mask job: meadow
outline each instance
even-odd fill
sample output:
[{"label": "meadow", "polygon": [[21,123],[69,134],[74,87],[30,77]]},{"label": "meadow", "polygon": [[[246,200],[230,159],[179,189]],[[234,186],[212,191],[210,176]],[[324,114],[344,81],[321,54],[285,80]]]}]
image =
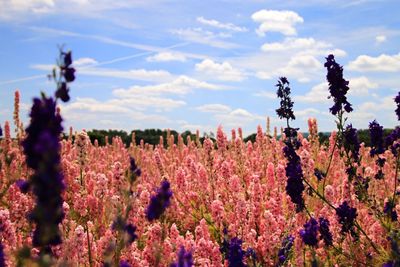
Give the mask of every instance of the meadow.
[{"label": "meadow", "polygon": [[[171,133],[156,146],[133,141],[127,147],[118,136],[105,141],[105,145],[90,141],[85,131],[75,133],[71,130],[66,139],[62,139],[62,112],[57,105],[60,101],[68,102],[73,90],[72,82],[75,78],[71,52],[60,52],[59,63],[51,77],[55,81],[56,91],[54,96],[42,95],[34,100],[30,114],[30,123],[26,128],[21,125],[19,114],[19,91],[15,95],[14,116],[13,121],[16,131],[12,138],[10,123],[6,122],[1,130],[0,151],[0,266],[232,266],[400,266],[399,181],[400,157],[400,127],[395,129],[384,138],[383,127],[376,121],[370,122],[371,147],[358,141],[357,131],[346,118],[353,108],[347,100],[348,83],[343,76],[343,69],[330,54],[326,59],[327,78],[333,106],[328,108],[337,124],[337,130],[332,132],[327,144],[319,144],[317,120],[309,118],[309,134],[306,139],[292,126],[296,112],[288,79],[280,77],[277,84],[278,116],[288,123],[280,137],[271,133],[270,126],[257,128],[256,141],[244,143],[241,127],[225,133],[222,127],[218,128],[215,141],[209,138],[200,143],[200,138],[183,140],[180,135],[176,141]],[[396,114],[400,121],[400,92],[392,98],[397,105]]]}]

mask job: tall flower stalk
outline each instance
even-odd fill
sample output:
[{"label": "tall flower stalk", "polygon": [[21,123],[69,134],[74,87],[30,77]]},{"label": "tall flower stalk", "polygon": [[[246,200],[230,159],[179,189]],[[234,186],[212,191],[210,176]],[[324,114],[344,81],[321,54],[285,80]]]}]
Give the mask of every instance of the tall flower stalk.
[{"label": "tall flower stalk", "polygon": [[[40,98],[34,98],[30,114],[30,123],[26,130],[27,135],[22,144],[26,158],[26,164],[34,171],[29,180],[29,186],[36,198],[36,204],[34,208],[30,213],[29,218],[35,225],[32,242],[35,247],[39,248],[41,255],[51,254],[51,247],[62,243],[62,239],[59,225],[64,218],[62,194],[65,188],[60,161],[60,154],[61,146],[59,141],[63,128],[61,124],[62,119],[57,109],[57,99],[60,97],[58,93],[60,89],[58,87],[55,97],[47,97],[43,92]],[[70,52],[65,53],[61,51],[60,56],[63,62],[59,63],[60,73],[60,80],[73,81],[74,77],[73,74],[75,70],[71,67],[72,61]],[[61,99],[66,102],[69,98],[65,94]],[[47,264],[43,261],[44,257],[41,257],[42,264]]]}]

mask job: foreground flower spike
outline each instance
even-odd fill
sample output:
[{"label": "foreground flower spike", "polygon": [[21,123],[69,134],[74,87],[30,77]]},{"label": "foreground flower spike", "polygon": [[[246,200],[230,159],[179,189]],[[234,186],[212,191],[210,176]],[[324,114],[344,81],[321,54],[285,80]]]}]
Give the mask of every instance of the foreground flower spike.
[{"label": "foreground flower spike", "polygon": [[63,199],[61,195],[64,189],[63,175],[61,171],[60,160],[60,148],[59,138],[63,129],[61,125],[62,118],[56,112],[56,103],[52,98],[48,98],[43,95],[41,99],[35,98],[30,114],[31,119],[30,124],[26,130],[27,136],[22,143],[28,167],[32,168],[34,172],[29,181],[31,187],[36,197],[36,205],[30,215],[29,218],[34,222],[36,227],[33,236],[33,245],[37,247],[45,247],[51,245],[56,245],[61,243],[61,236],[58,226],[64,217],[63,208]]},{"label": "foreground flower spike", "polygon": [[228,266],[231,267],[244,267],[246,266],[243,262],[245,254],[245,251],[243,251],[242,246],[242,240],[236,237],[235,237],[230,240],[227,258],[228,258]]},{"label": "foreground flower spike", "polygon": [[186,251],[184,247],[182,245],[178,253],[178,258],[177,262],[171,264],[170,267],[190,267],[194,266],[193,257],[191,252],[190,251]]},{"label": "foreground flower spike", "polygon": [[334,105],[330,108],[331,114],[336,115],[343,107],[346,112],[350,112],[353,110],[350,103],[347,100],[346,95],[349,89],[348,84],[349,86],[349,81],[346,81],[343,77],[343,67],[336,63],[333,55],[329,55],[326,59],[326,63],[324,65],[327,69],[328,72],[326,77],[329,84],[330,97],[332,97],[334,101]]},{"label": "foreground flower spike", "polygon": [[1,125],[0,127],[0,137],[4,136],[3,135],[3,131]]},{"label": "foreground flower spike", "polygon": [[348,205],[347,201],[345,201],[337,208],[336,209],[336,213],[339,219],[339,222],[342,226],[341,230],[342,234],[348,233],[352,233],[350,234],[355,237],[357,236],[355,232],[354,231],[354,226],[355,220],[357,216],[357,212],[356,208],[353,208]]},{"label": "foreground flower spike", "polygon": [[302,238],[303,242],[307,245],[316,247],[318,243],[317,235],[318,233],[318,223],[314,218],[310,218],[310,219],[308,222],[304,224],[304,229],[300,230],[300,235]]},{"label": "foreground flower spike", "polygon": [[290,235],[283,239],[281,248],[280,249],[278,253],[278,262],[277,266],[282,266],[285,264],[289,257],[291,250],[293,246],[294,241],[294,237]]},{"label": "foreground flower spike", "polygon": [[394,98],[395,104],[396,102],[397,107],[395,111],[398,119],[400,122],[400,92],[398,92],[398,95]]},{"label": "foreground flower spike", "polygon": [[324,242],[326,246],[332,246],[333,244],[333,240],[332,235],[330,231],[329,226],[330,224],[328,219],[321,217],[319,219],[319,231],[321,235],[321,238]]},{"label": "foreground flower spike", "polygon": [[170,189],[170,184],[166,179],[161,182],[161,187],[157,190],[157,194],[151,197],[149,205],[147,208],[146,212],[146,216],[149,221],[156,220],[154,219],[159,219],[166,209],[170,204],[170,199],[172,196],[172,192]]}]

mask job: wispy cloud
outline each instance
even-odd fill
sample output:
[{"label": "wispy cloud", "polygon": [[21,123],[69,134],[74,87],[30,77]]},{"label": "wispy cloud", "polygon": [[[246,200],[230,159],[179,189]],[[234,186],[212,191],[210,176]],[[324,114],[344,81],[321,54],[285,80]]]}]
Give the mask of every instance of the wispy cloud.
[{"label": "wispy cloud", "polygon": [[171,32],[186,41],[201,44],[218,48],[227,49],[237,48],[240,46],[235,43],[222,40],[227,37],[229,37],[225,34],[217,34],[213,32],[204,30],[201,28],[187,28],[185,29],[177,29],[171,30]]},{"label": "wispy cloud", "polygon": [[197,17],[197,21],[201,23],[202,24],[213,27],[230,31],[239,32],[245,32],[249,30],[245,27],[243,27],[237,26],[232,23],[223,23],[219,21],[212,19],[207,19],[203,17]]}]

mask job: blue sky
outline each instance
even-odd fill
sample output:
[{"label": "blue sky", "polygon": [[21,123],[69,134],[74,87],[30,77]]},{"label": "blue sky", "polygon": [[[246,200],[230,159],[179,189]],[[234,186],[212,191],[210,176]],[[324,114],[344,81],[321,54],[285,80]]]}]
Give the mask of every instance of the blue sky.
[{"label": "blue sky", "polygon": [[78,78],[71,86],[71,101],[61,107],[66,127],[72,126],[76,129],[121,129],[125,130],[151,128],[186,130],[215,131],[220,123],[226,131],[241,126],[246,134],[255,132],[258,124],[265,127],[267,115],[271,117],[271,126],[283,126],[275,114],[279,102],[275,95],[277,77],[286,76],[291,83],[296,119],[293,125],[307,132],[307,118],[316,117],[321,131],[334,130],[334,117],[327,111],[332,104],[325,79],[326,71],[323,65],[327,54],[334,53],[337,62],[344,66],[344,77],[350,81],[349,98],[355,109],[349,119],[356,128],[367,128],[369,122],[375,119],[387,128],[397,126],[393,98],[400,89],[400,6],[398,1],[360,0],[311,0],[307,1],[229,0],[202,1],[142,0],[0,0],[0,121],[12,120],[14,90],[18,88],[21,94],[21,115],[26,124],[28,111],[33,97],[42,90],[49,93],[54,92],[54,84],[45,79],[56,59],[60,43],[72,51]]}]

